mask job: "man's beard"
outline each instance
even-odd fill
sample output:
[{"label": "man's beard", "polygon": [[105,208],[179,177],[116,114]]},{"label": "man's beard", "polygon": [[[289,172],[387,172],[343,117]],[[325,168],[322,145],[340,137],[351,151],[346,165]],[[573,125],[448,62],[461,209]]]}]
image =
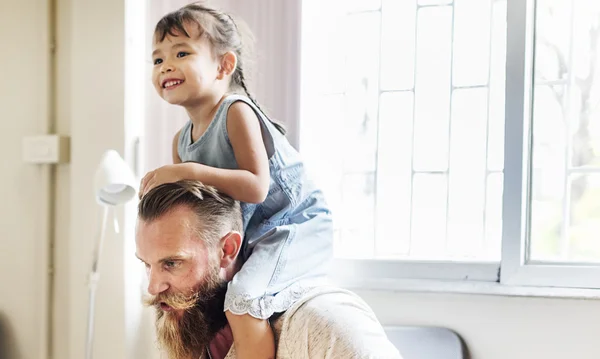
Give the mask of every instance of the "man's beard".
[{"label": "man's beard", "polygon": [[[218,266],[206,275],[203,283],[197,291],[190,295],[179,293],[163,293],[145,300],[145,305],[156,307],[156,325],[157,337],[160,347],[166,351],[170,359],[196,359],[202,357],[208,345],[218,331],[224,327],[227,322],[223,308],[227,286],[227,282],[221,279],[218,274]],[[159,307],[163,302],[174,310],[166,313]]]}]

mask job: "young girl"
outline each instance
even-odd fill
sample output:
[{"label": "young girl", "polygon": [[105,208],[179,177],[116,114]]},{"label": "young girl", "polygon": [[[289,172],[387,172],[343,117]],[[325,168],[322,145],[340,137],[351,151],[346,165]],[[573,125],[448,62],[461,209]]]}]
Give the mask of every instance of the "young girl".
[{"label": "young girl", "polygon": [[173,142],[173,163],[150,172],[142,180],[140,191],[142,195],[158,185],[183,179],[194,179],[213,186],[242,203],[245,235],[242,253],[245,263],[229,284],[224,307],[239,358],[275,358],[275,345],[268,319],[275,313],[286,311],[310,286],[314,286],[326,276],[326,265],[332,254],[333,231],[330,212],[321,192],[306,176],[300,156],[286,140],[283,129],[269,119],[249,94],[246,82],[248,59],[240,31],[231,16],[196,2],[163,17],[156,25],[153,44],[153,83],[159,95],[169,103],[182,106],[186,109],[190,119],[175,136]]}]

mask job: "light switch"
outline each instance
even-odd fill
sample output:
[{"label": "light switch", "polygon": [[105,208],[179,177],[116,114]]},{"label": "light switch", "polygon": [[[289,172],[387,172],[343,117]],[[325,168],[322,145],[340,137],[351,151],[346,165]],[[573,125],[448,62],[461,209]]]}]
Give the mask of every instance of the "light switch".
[{"label": "light switch", "polygon": [[28,136],[23,138],[22,149],[23,160],[28,163],[45,164],[56,164],[69,162],[69,137],[56,135],[40,135],[38,136]]}]

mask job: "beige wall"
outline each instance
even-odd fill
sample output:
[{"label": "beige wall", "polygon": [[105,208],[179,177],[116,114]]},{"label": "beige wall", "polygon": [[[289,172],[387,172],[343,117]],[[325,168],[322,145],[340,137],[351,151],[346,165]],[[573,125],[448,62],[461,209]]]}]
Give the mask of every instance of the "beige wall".
[{"label": "beige wall", "polygon": [[[82,358],[84,351],[88,293],[86,284],[100,212],[93,198],[93,177],[96,166],[105,150],[112,148],[123,154],[126,147],[124,62],[125,58],[125,0],[90,1],[72,0],[58,0],[59,35],[58,90],[62,124],[71,136],[71,156],[70,171],[59,176],[58,183],[68,183],[58,195],[62,202],[60,222],[63,240],[58,250],[69,254],[58,259],[63,270],[57,273],[56,281],[61,297],[56,306],[59,317],[66,316],[56,332],[65,334],[56,337],[56,358]],[[125,234],[115,235],[109,229],[100,263],[101,275],[97,293],[95,351],[95,358],[127,358],[125,341],[124,264],[125,237],[131,241],[131,231]],[[121,223],[124,218],[120,212]]]},{"label": "beige wall", "polygon": [[[92,196],[93,169],[105,149],[114,148],[131,159],[132,138],[136,130],[126,121],[132,113],[125,104],[126,93],[124,64],[126,41],[124,36],[126,9],[125,0],[107,0],[100,2],[61,0],[57,2],[58,38],[56,73],[56,120],[51,124],[48,85],[48,12],[46,0],[0,1],[0,50],[1,56],[0,107],[3,119],[0,123],[2,163],[0,216],[0,357],[10,359],[44,358],[44,277],[49,225],[48,220],[51,173],[48,167],[24,164],[20,159],[21,137],[31,134],[45,133],[50,127],[72,138],[72,164],[56,168],[55,229],[56,253],[53,345],[55,359],[80,359],[83,355],[87,301],[86,277],[88,272],[98,211]],[[379,292],[359,292],[373,307],[384,324],[434,325],[451,327],[464,336],[475,359],[567,358],[590,359],[600,357],[600,349],[596,338],[600,336],[600,301],[591,301],[458,295]],[[123,274],[127,272],[132,230],[130,225],[124,234],[108,236],[104,251],[97,312],[96,359],[146,357],[143,350],[132,356],[136,342],[149,343],[132,335],[132,330],[125,325],[125,318],[136,317],[127,298],[131,285]]]},{"label": "beige wall", "polygon": [[[115,149],[131,162],[133,137],[130,126],[126,126],[125,85],[125,0],[107,0],[100,2],[73,0],[57,0],[57,29],[56,86],[57,112],[56,131],[71,136],[71,162],[67,169],[59,169],[57,174],[56,195],[57,220],[56,224],[55,313],[53,358],[78,359],[84,355],[88,299],[87,279],[91,264],[92,251],[99,220],[100,210],[93,198],[93,174],[104,150]],[[123,231],[119,234],[108,231],[100,263],[101,275],[97,295],[94,353],[96,358],[132,358],[126,340],[134,341],[124,321],[127,313],[125,266],[128,260],[124,249],[133,242],[131,224],[124,226],[124,210],[119,210],[118,215]]]},{"label": "beige wall", "polygon": [[384,325],[419,325],[448,327],[459,333],[465,340],[473,359],[595,359],[600,358],[600,346],[597,341],[600,336],[600,300],[576,300],[445,294],[398,293],[390,292],[365,291],[359,293],[373,308]]},{"label": "beige wall", "polygon": [[42,166],[25,164],[21,158],[21,140],[24,136],[45,133],[49,124],[48,69],[49,64],[48,27],[48,14],[45,0],[0,1],[0,4],[0,117],[0,131],[2,138],[0,145],[2,175],[0,181],[0,250],[0,358],[38,358],[44,349],[45,309],[45,296],[48,232],[48,205],[50,168]]},{"label": "beige wall", "polygon": [[[72,252],[69,247],[70,239],[70,201],[71,197],[70,184],[70,166],[64,166],[57,172],[56,191],[56,213],[60,213],[55,228],[55,272],[53,314],[54,312],[52,358],[70,358],[68,345],[71,332],[69,325],[71,316],[70,307],[71,300],[69,290],[70,279],[69,281],[70,257]],[[55,16],[57,45],[55,63],[55,82],[56,114],[56,132],[66,135],[71,135],[71,81],[72,75],[70,70],[71,60],[70,32],[72,28],[71,17],[70,0],[57,1]]]}]

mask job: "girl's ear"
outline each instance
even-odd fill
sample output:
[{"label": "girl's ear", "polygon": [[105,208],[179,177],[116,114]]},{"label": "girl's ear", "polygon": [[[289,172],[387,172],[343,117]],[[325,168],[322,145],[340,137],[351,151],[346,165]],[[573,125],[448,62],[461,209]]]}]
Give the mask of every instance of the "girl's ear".
[{"label": "girl's ear", "polygon": [[232,74],[235,70],[237,66],[237,56],[233,52],[229,51],[222,56],[220,65],[219,70],[218,79],[222,79]]}]

